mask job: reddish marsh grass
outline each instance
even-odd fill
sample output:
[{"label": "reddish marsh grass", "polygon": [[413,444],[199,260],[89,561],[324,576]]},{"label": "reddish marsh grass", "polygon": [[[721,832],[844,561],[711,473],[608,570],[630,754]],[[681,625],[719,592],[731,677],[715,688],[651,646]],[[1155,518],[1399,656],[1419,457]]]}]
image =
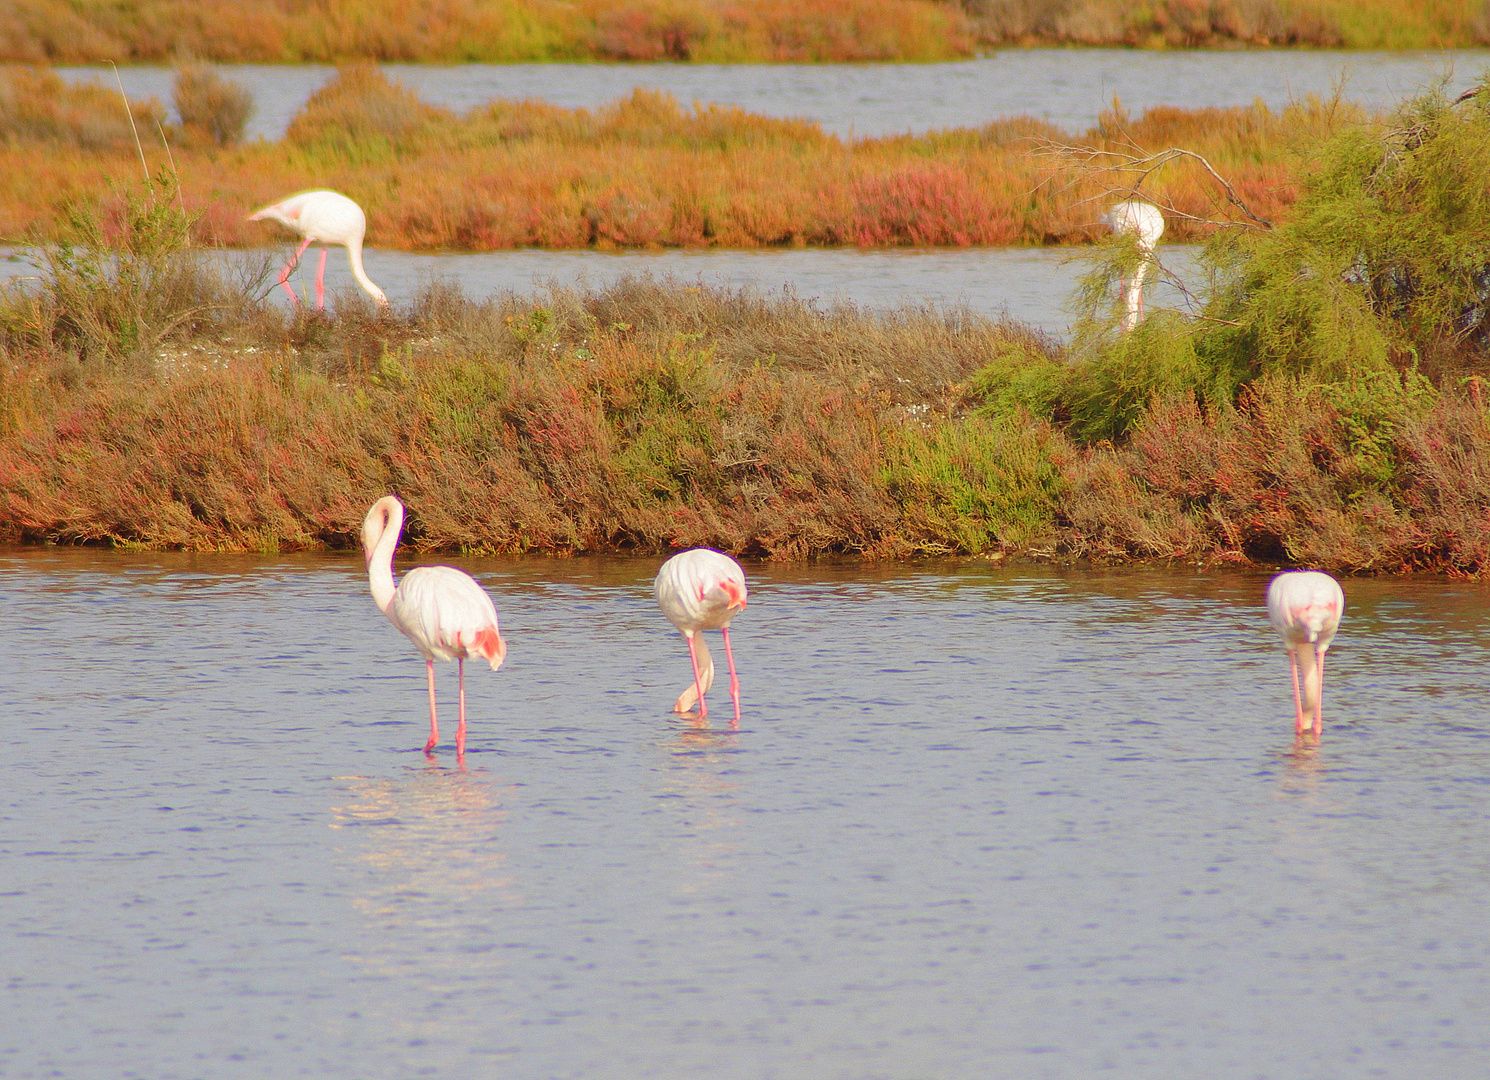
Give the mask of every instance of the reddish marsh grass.
[{"label": "reddish marsh grass", "polygon": [[275,0],[250,5],[220,0],[144,0],[115,4],[84,4],[71,0],[12,0],[0,9],[0,61],[74,63],[108,60],[163,62],[185,54],[222,62],[337,62],[351,58],[419,62],[609,59],[724,62],[937,61],[968,55],[979,45],[1058,44],[1175,48],[1287,45],[1332,48],[1412,49],[1473,47],[1490,41],[1490,25],[1478,0],[1159,0],[1139,5],[1117,0],[961,0],[492,0]]},{"label": "reddish marsh grass", "polygon": [[569,59],[694,60],[711,62],[936,61],[967,55],[974,45],[968,21],[956,5],[919,0],[454,0],[274,0],[247,5],[223,0],[149,0],[103,5],[57,0],[10,0],[0,12],[0,61],[79,63],[107,60],[164,62],[185,54],[219,62],[337,62],[351,58],[417,62],[502,62]]},{"label": "reddish marsh grass", "polygon": [[[1098,205],[1113,178],[1084,173],[1034,151],[1058,131],[1037,121],[1015,118],[974,130],[845,142],[806,122],[764,118],[731,108],[681,105],[668,95],[640,90],[600,110],[567,110],[534,102],[494,102],[463,117],[429,105],[370,66],[352,66],[313,97],[280,143],[221,148],[199,139],[173,155],[188,207],[205,211],[201,237],[225,244],[262,244],[264,232],[244,220],[251,210],[297,190],[325,186],[344,191],[367,209],[371,246],[481,250],[521,247],[1006,244],[1084,243],[1097,234]],[[1351,110],[1312,101],[1283,110],[1152,110],[1135,119],[1116,109],[1080,141],[1102,150],[1164,149],[1177,143],[1207,156],[1265,217],[1284,217],[1295,193],[1296,146],[1360,119]],[[130,173],[129,147],[84,152],[75,141],[21,135],[0,147],[0,230],[11,238],[55,236],[68,204],[111,205],[120,200],[116,179]],[[1193,162],[1180,162],[1153,174],[1148,192],[1201,219],[1230,214],[1213,181]],[[1167,235],[1181,241],[1204,235],[1206,229],[1176,218]],[[146,145],[153,162],[167,163],[159,145]]]}]

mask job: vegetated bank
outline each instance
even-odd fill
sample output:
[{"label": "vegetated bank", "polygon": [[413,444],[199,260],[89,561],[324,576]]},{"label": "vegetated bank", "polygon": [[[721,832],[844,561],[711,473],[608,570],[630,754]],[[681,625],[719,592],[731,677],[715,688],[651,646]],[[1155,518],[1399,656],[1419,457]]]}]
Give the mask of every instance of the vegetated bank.
[{"label": "vegetated bank", "polygon": [[416,62],[603,60],[707,62],[932,61],[965,57],[980,49],[1037,44],[1165,48],[1290,46],[1384,49],[1468,48],[1490,43],[1490,22],[1478,0],[1161,0],[1141,5],[1115,0],[689,0],[275,0],[248,5],[227,0],[140,0],[103,4],[77,0],[10,0],[0,12],[0,62],[170,62],[183,54],[220,62],[299,63],[362,59]]},{"label": "vegetated bank", "polygon": [[[234,143],[247,108],[225,79],[196,68],[175,96],[185,125],[170,129],[158,102],[135,102],[133,128],[118,96],[92,85],[70,88],[51,72],[0,70],[0,235],[13,243],[58,240],[78,207],[121,220],[126,178],[140,177],[142,152],[151,171],[165,166],[179,175],[185,208],[200,216],[195,235],[200,243],[255,247],[280,237],[272,228],[245,220],[251,211],[301,189],[328,187],[344,192],[366,208],[372,247],[459,250],[657,246],[703,247],[1084,244],[1105,230],[1096,225],[1105,184],[1041,149],[1074,141],[1096,152],[1185,146],[1206,157],[1264,217],[1283,218],[1295,194],[1296,152],[1366,118],[1340,102],[1305,101],[1285,110],[1154,108],[1135,118],[1116,107],[1080,138],[1028,117],[918,136],[841,140],[809,122],[764,118],[732,108],[680,105],[668,95],[639,91],[599,110],[565,109],[534,101],[495,101],[460,116],[435,108],[368,65],[349,67],[313,96],[279,142]],[[1224,217],[1224,202],[1199,162],[1185,160],[1154,174],[1151,196],[1196,219]],[[1183,217],[1173,217],[1169,236],[1180,241],[1203,233]]]},{"label": "vegetated bank", "polygon": [[133,199],[111,250],[96,222],[78,218],[73,245],[55,248],[41,287],[7,292],[0,307],[0,539],[255,549],[349,545],[372,498],[394,489],[410,503],[415,547],[480,551],[655,551],[698,544],[785,560],[832,552],[891,558],[921,552],[1101,559],[1300,563],[1338,570],[1482,572],[1490,563],[1490,421],[1482,391],[1490,334],[1490,114],[1479,97],[1456,105],[1428,96],[1386,122],[1339,131],[1307,164],[1292,220],[1275,228],[1228,228],[1208,240],[1197,314],[1153,312],[1135,332],[1120,334],[1109,284],[1136,252],[1108,243],[1091,281],[1093,306],[1070,347],[962,313],[907,310],[885,316],[639,279],[602,291],[474,302],[436,286],[396,313],[377,316],[358,294],[345,294],[331,316],[285,315],[254,300],[256,284],[226,279],[186,243],[186,222],[167,192]]}]

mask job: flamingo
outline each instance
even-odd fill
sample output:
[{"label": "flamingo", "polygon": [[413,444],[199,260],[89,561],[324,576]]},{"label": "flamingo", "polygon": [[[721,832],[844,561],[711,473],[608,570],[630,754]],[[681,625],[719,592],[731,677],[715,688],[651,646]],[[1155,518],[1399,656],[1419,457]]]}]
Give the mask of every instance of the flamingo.
[{"label": "flamingo", "polygon": [[324,309],[324,276],[328,245],[341,245],[347,248],[351,272],[363,289],[382,307],[388,306],[386,295],[365,273],[362,261],[362,245],[366,227],[366,217],[360,206],[349,198],[331,190],[317,190],[298,194],[264,208],[250,215],[248,220],[271,220],[283,224],[303,237],[303,242],[281,271],[279,283],[295,303],[298,299],[286,280],[310,244],[318,242],[322,245],[316,281],[316,309]]},{"label": "flamingo", "polygon": [[476,655],[489,661],[492,670],[499,669],[506,655],[506,645],[499,632],[497,613],[490,597],[473,578],[459,570],[445,566],[420,567],[409,571],[395,589],[392,562],[404,519],[404,506],[391,494],[376,501],[363,522],[362,537],[372,597],[393,625],[413,642],[426,660],[430,711],[430,734],[424,750],[429,755],[438,742],[434,661],[456,659],[459,672],[459,722],[456,737],[457,759],[463,759],[466,724],[463,672],[464,658]]},{"label": "flamingo", "polygon": [[662,611],[688,642],[694,677],[693,684],[684,689],[673,708],[676,713],[686,713],[697,701],[700,719],[708,716],[704,696],[712,685],[714,670],[713,660],[700,631],[718,628],[722,634],[730,675],[735,725],[740,720],[740,691],[729,639],[728,625],[737,612],[746,606],[747,590],[743,570],[734,559],[704,547],[675,554],[663,564],[655,580],[654,591]]},{"label": "flamingo", "polygon": [[[1288,571],[1273,577],[1267,592],[1267,608],[1270,621],[1281,636],[1290,654],[1296,709],[1296,737],[1301,739],[1306,729],[1306,714],[1312,712],[1312,731],[1317,740],[1322,734],[1322,695],[1324,656],[1337,630],[1344,606],[1344,596],[1340,584],[1330,575],[1315,571]],[[1304,671],[1300,689],[1300,666]]]},{"label": "flamingo", "polygon": [[1164,230],[1165,224],[1162,212],[1152,204],[1140,201],[1126,201],[1112,205],[1101,218],[1102,223],[1110,226],[1115,235],[1134,237],[1141,256],[1139,264],[1131,280],[1122,284],[1126,309],[1122,323],[1124,331],[1132,330],[1143,316],[1143,285],[1156,245]]}]

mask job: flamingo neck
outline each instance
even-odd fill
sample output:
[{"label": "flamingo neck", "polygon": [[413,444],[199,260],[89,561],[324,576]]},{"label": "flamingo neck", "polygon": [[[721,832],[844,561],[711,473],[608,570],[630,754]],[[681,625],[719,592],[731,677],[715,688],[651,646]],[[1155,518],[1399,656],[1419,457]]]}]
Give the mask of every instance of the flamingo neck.
[{"label": "flamingo neck", "polygon": [[1300,642],[1294,649],[1299,668],[1301,704],[1305,717],[1312,716],[1319,706],[1322,692],[1322,677],[1318,660],[1317,645],[1307,642]]},{"label": "flamingo neck", "polygon": [[1125,291],[1126,311],[1123,320],[1124,330],[1132,330],[1141,319],[1143,286],[1149,269],[1149,264],[1146,257],[1136,269]]},{"label": "flamingo neck", "polygon": [[362,288],[382,307],[386,307],[388,303],[385,293],[367,276],[363,266],[361,240],[347,244],[349,263],[352,274]]},{"label": "flamingo neck", "polygon": [[379,608],[386,613],[395,593],[393,573],[393,558],[403,522],[403,508],[397,501],[390,499],[386,508],[383,528],[375,534],[372,545],[366,552],[370,591]]}]

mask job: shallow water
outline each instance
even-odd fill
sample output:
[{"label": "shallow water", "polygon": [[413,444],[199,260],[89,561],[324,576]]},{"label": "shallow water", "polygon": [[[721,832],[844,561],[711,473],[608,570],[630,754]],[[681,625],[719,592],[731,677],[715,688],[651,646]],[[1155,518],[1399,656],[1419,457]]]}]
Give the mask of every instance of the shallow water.
[{"label": "shallow water", "polygon": [[[1066,334],[1075,315],[1071,305],[1079,278],[1091,268],[1083,249],[978,248],[970,249],[926,249],[682,250],[617,252],[524,250],[480,253],[414,253],[369,249],[364,256],[367,272],[396,304],[408,301],[430,280],[453,280],[473,299],[505,292],[542,293],[549,285],[602,288],[627,275],[649,275],[734,289],[749,288],[763,294],[788,292],[826,307],[843,302],[878,310],[928,303],[943,310],[961,308],[993,318],[1007,316],[1058,337]],[[1198,246],[1172,245],[1159,249],[1163,265],[1195,289]],[[344,252],[337,250],[327,259],[327,294],[356,289]],[[23,250],[0,249],[0,281],[38,273]],[[1150,305],[1187,310],[1183,294],[1161,279],[1149,289]],[[313,298],[317,257],[311,252],[291,278],[300,295]],[[266,254],[234,252],[227,257],[250,260],[266,258]],[[273,286],[268,295],[277,302],[287,302],[282,291]],[[273,254],[276,267],[293,249]]]},{"label": "shallow water", "polygon": [[[826,1078],[1476,1076],[1490,1050],[1490,985],[1483,917],[1489,901],[1490,707],[1486,587],[1433,579],[1347,581],[1347,620],[1329,659],[1323,746],[1294,752],[1288,667],[1260,609],[1265,575],[1004,567],[981,564],[748,566],[752,594],[733,636],[746,699],[743,725],[699,728],[666,712],[688,675],[686,652],[649,597],[656,560],[456,560],[496,595],[511,653],[501,672],[472,671],[467,772],[456,771],[448,743],[424,760],[423,664],[373,607],[357,555],[260,558],[0,548],[6,776],[0,814],[0,921],[8,960],[0,1059],[3,1076],[625,1077]],[[453,720],[454,671],[439,671],[447,720]]]},{"label": "shallow water", "polygon": [[[1490,61],[1490,51],[1358,52],[1275,50],[1227,52],[1106,49],[1015,49],[968,61],[940,64],[706,65],[650,64],[382,65],[389,77],[414,89],[427,101],[463,112],[495,98],[540,98],[568,108],[606,105],[639,86],[670,91],[685,105],[696,101],[733,105],[768,116],[810,118],[839,136],[873,136],[956,127],[978,127],[1003,116],[1026,115],[1044,119],[1070,132],[1086,131],[1117,96],[1131,113],[1162,103],[1192,107],[1251,105],[1256,99],[1276,108],[1311,94],[1328,97],[1339,84],[1348,99],[1373,108],[1388,108],[1444,79],[1454,95],[1473,84]],[[225,67],[226,75],[253,91],[256,107],[248,136],[278,139],[311,94],[335,74],[329,65]],[[161,66],[119,69],[127,93],[171,103],[172,70]],[[111,68],[60,68],[63,77],[115,85]]]}]

